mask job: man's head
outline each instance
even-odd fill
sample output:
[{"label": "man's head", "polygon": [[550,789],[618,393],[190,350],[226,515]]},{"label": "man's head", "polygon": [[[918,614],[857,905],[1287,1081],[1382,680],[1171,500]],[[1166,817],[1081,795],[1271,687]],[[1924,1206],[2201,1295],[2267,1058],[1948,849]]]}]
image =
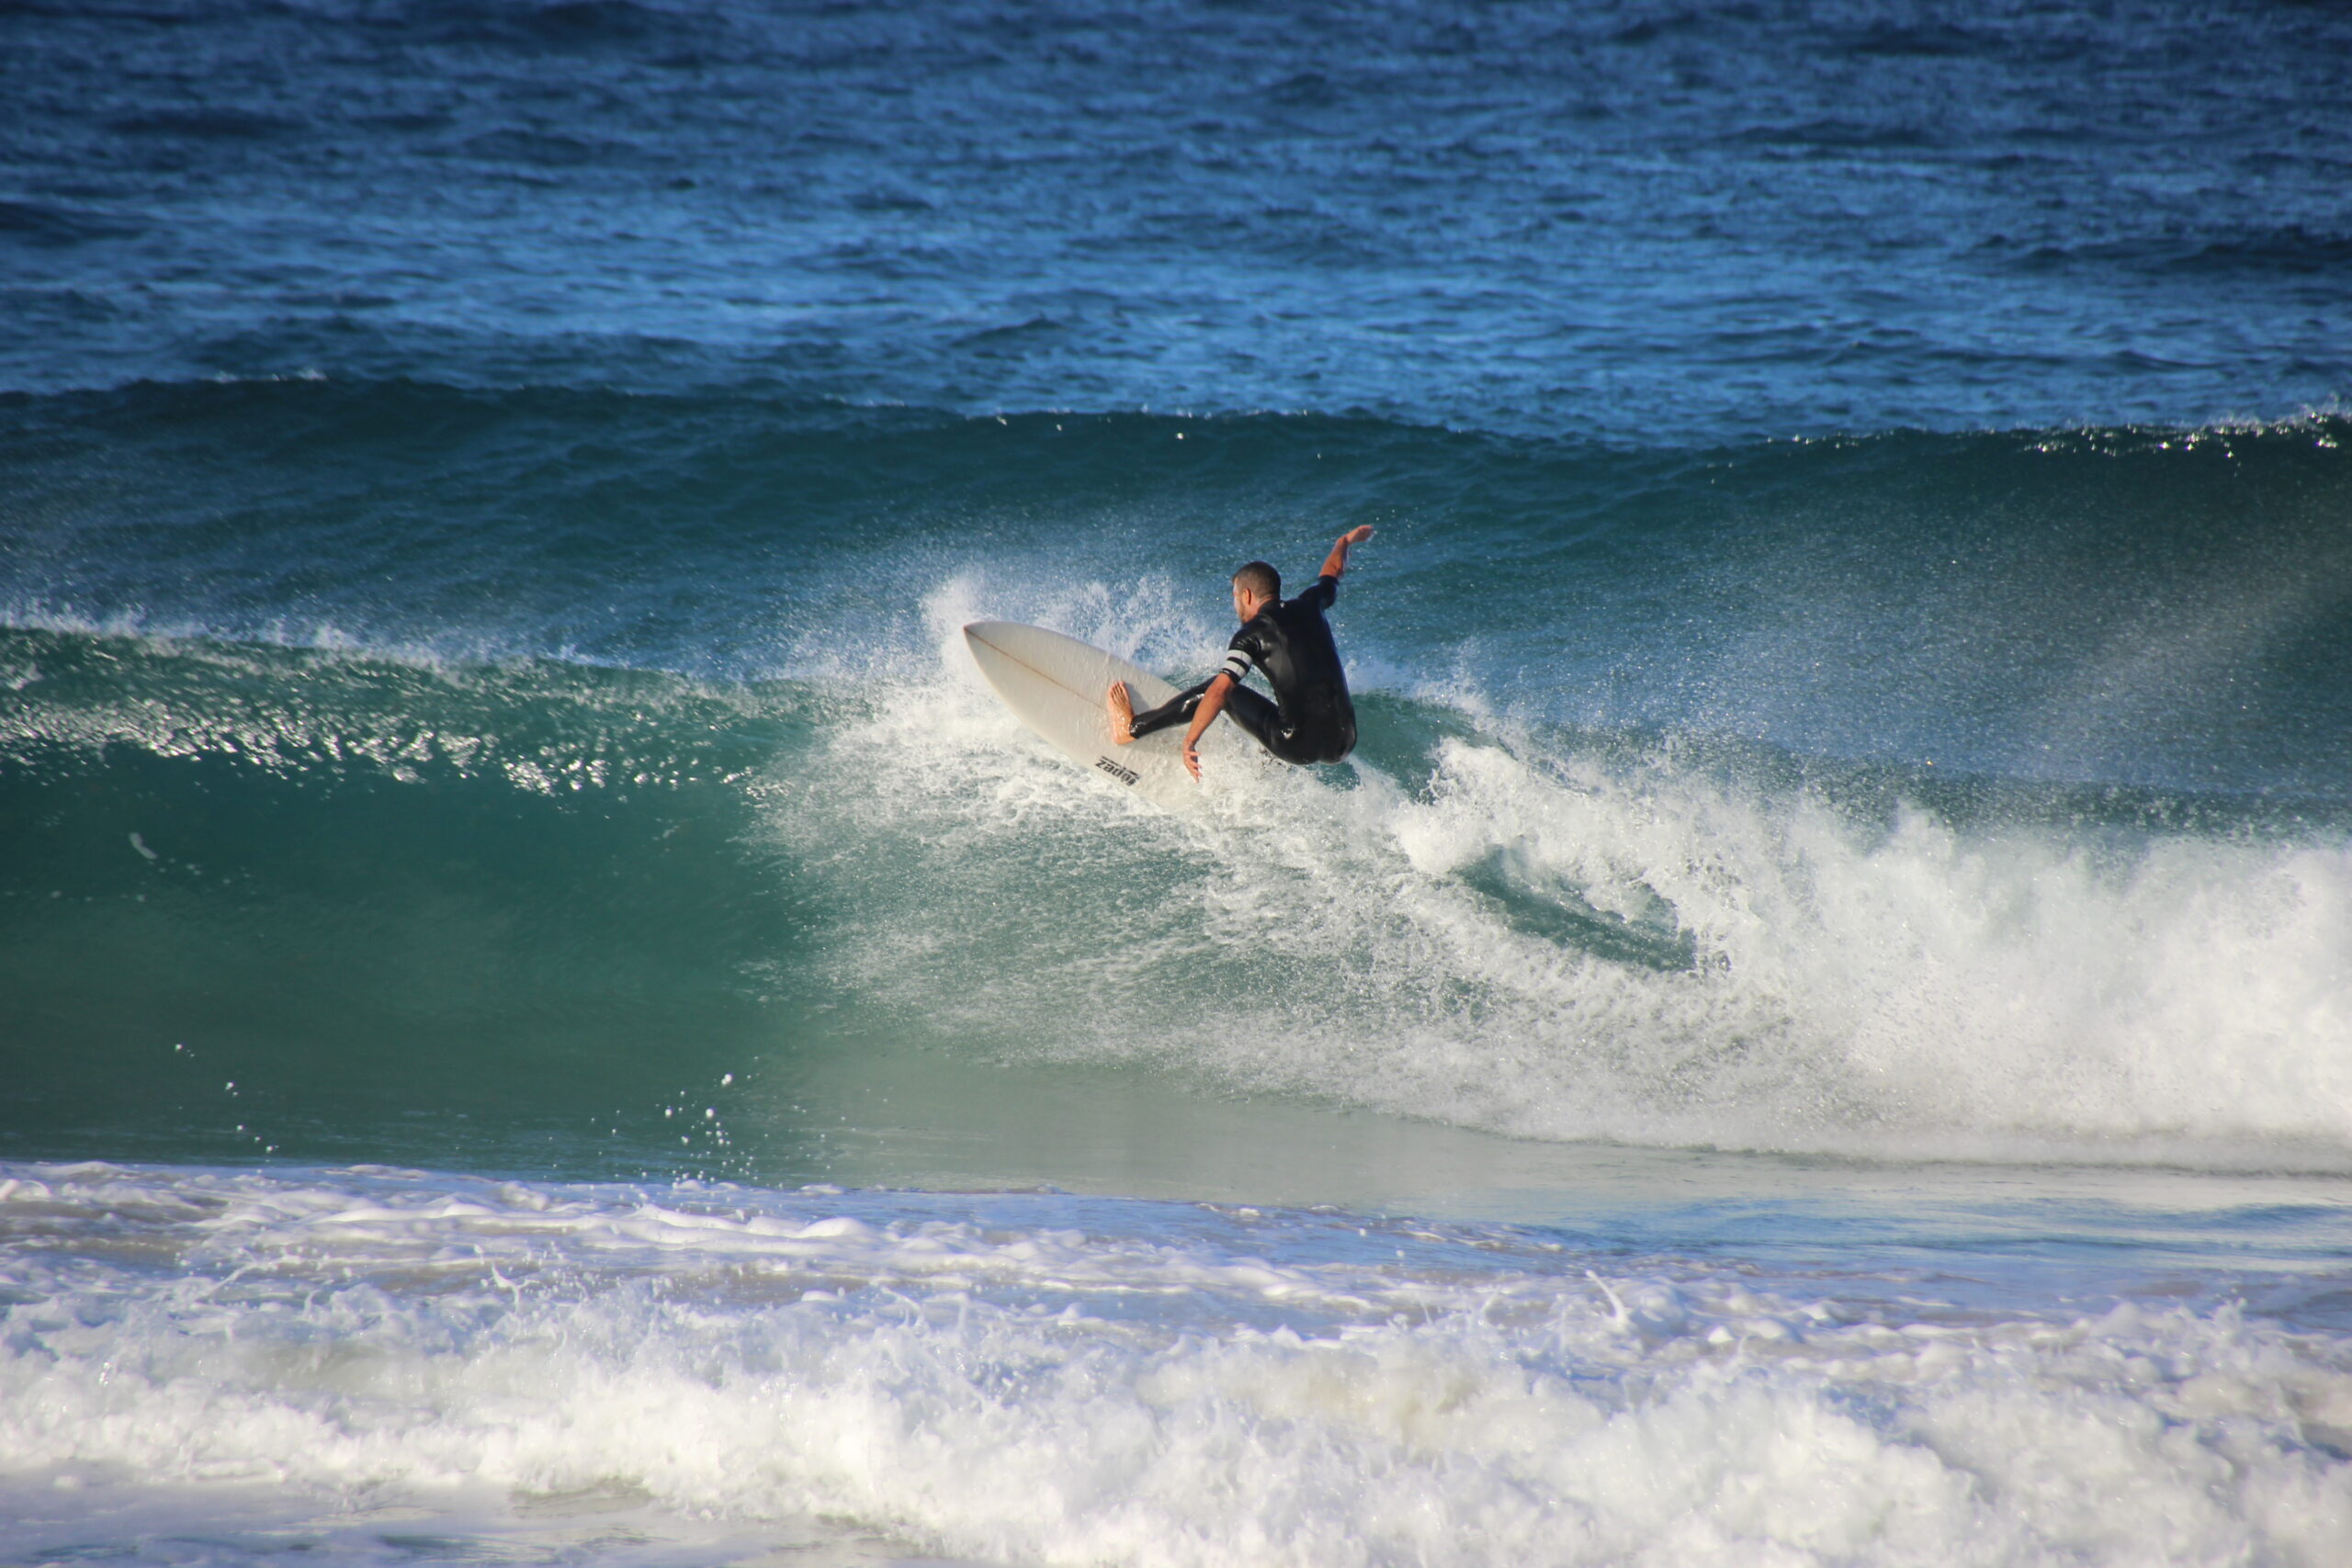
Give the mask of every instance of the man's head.
[{"label": "man's head", "polygon": [[1246,623],[1266,605],[1279,600],[1281,581],[1278,570],[1265,561],[1252,560],[1235,572],[1232,579],[1236,611]]}]

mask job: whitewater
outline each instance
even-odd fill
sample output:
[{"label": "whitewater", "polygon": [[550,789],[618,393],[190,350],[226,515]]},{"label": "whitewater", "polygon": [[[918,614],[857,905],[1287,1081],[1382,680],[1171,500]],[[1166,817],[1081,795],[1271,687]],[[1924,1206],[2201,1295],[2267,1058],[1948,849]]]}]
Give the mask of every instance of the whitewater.
[{"label": "whitewater", "polygon": [[[2344,186],[2352,27],[2315,6],[1327,6],[163,0],[133,11],[19,7],[0,30],[0,1564],[1133,1565],[2335,1566],[2352,1559],[2352,490]],[[1213,732],[1200,810],[1158,813],[1037,743],[972,668],[961,627],[989,617],[1048,626],[1188,682],[1222,655],[1227,573],[1258,556],[1296,577],[1366,522],[1334,615],[1363,737],[1344,764],[1285,769]]]}]

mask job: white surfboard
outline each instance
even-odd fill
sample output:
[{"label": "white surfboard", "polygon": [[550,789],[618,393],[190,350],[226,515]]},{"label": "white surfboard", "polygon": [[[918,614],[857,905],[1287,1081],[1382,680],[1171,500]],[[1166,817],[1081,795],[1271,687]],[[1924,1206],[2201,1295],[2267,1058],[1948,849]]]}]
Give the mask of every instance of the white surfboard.
[{"label": "white surfboard", "polygon": [[1200,786],[1182,765],[1182,726],[1173,726],[1122,747],[1113,742],[1104,698],[1113,680],[1126,682],[1136,712],[1159,705],[1175,695],[1178,688],[1117,656],[1057,632],[1016,623],[990,621],[967,625],[965,634],[978,666],[1006,705],[1037,734],[1085,768],[1170,810],[1186,810],[1199,802]]}]

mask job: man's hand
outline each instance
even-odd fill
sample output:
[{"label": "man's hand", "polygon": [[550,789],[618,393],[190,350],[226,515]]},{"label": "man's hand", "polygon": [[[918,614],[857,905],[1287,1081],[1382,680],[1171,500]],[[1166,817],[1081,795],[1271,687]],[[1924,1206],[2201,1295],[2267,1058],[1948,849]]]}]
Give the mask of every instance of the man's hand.
[{"label": "man's hand", "polygon": [[1184,746],[1182,755],[1183,762],[1191,775],[1198,782],[1202,779],[1200,761],[1196,749],[1189,743]]},{"label": "man's hand", "polygon": [[1320,575],[1336,579],[1344,572],[1348,550],[1351,545],[1363,543],[1373,536],[1374,531],[1372,525],[1361,525],[1340,536],[1333,546],[1322,568]]}]

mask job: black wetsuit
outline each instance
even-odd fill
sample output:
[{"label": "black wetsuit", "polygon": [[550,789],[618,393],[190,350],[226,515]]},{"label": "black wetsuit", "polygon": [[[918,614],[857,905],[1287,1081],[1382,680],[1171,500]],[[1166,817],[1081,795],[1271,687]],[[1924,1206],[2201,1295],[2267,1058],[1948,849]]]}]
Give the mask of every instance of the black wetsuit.
[{"label": "black wetsuit", "polygon": [[[1347,756],[1356,742],[1355,720],[1342,667],[1324,612],[1336,599],[1337,577],[1326,575],[1298,597],[1268,605],[1236,633],[1219,673],[1233,678],[1222,710],[1277,758],[1294,763],[1336,761]],[[1181,721],[1188,723],[1215,675],[1159,706],[1135,716],[1132,733],[1138,738]],[[1274,694],[1272,701],[1239,683],[1253,664],[1262,671]]]}]

